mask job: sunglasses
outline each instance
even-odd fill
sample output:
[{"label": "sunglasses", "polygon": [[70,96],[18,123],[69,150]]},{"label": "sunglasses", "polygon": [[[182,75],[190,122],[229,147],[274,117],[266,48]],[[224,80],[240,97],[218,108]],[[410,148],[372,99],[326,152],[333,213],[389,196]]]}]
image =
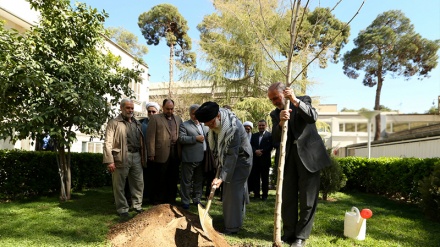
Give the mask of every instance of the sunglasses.
[{"label": "sunglasses", "polygon": [[156,111],[150,111],[149,109],[148,113],[156,113]]}]

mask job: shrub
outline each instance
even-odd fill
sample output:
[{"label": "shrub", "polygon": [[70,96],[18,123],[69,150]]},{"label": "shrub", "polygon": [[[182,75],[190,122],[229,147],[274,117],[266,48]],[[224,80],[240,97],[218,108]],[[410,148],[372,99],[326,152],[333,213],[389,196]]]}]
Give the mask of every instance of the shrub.
[{"label": "shrub", "polygon": [[431,219],[436,221],[440,221],[440,213],[439,215],[440,209],[440,161],[434,167],[432,174],[422,179],[419,185],[419,190],[421,195],[421,199],[420,206],[427,217]]},{"label": "shrub", "polygon": [[322,170],[321,169],[320,180],[320,191],[322,195],[323,200],[327,200],[328,196],[329,195],[337,192],[346,185],[347,179],[338,161],[333,157],[331,157],[331,166],[327,167]]}]

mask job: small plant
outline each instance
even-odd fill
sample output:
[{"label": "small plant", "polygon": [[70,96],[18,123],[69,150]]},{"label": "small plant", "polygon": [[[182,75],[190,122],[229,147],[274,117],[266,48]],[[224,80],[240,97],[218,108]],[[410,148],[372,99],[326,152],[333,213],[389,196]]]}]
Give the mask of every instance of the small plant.
[{"label": "small plant", "polygon": [[321,191],[323,200],[327,201],[329,195],[337,192],[346,185],[347,178],[343,172],[343,171],[340,165],[336,159],[337,158],[331,157],[331,166],[324,168],[321,172],[320,190]]}]

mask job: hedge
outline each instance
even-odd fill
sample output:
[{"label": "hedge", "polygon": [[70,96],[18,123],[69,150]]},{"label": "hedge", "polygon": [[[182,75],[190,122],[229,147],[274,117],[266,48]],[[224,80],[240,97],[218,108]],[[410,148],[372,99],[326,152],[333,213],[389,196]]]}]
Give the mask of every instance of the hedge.
[{"label": "hedge", "polygon": [[[49,151],[31,151],[9,150],[0,150],[0,200],[21,198],[59,193],[60,187],[60,178],[56,158],[57,153]],[[102,154],[90,153],[71,153],[71,166],[72,188],[75,191],[79,191],[85,188],[101,187],[111,185],[111,175],[107,172],[105,167],[102,163]]]}]

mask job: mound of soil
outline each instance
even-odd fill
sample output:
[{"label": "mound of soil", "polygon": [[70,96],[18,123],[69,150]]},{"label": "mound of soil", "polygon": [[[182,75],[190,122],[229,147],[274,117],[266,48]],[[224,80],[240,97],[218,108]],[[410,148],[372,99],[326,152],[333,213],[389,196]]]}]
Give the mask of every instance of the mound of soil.
[{"label": "mound of soil", "polygon": [[183,247],[206,246],[221,247],[231,247],[221,235],[215,231],[209,231],[209,238],[201,227],[199,216],[175,206],[168,204],[163,204],[155,206],[144,212],[125,222],[114,225],[110,230],[107,238],[110,239],[112,246],[149,247],[170,247],[174,246]]}]

